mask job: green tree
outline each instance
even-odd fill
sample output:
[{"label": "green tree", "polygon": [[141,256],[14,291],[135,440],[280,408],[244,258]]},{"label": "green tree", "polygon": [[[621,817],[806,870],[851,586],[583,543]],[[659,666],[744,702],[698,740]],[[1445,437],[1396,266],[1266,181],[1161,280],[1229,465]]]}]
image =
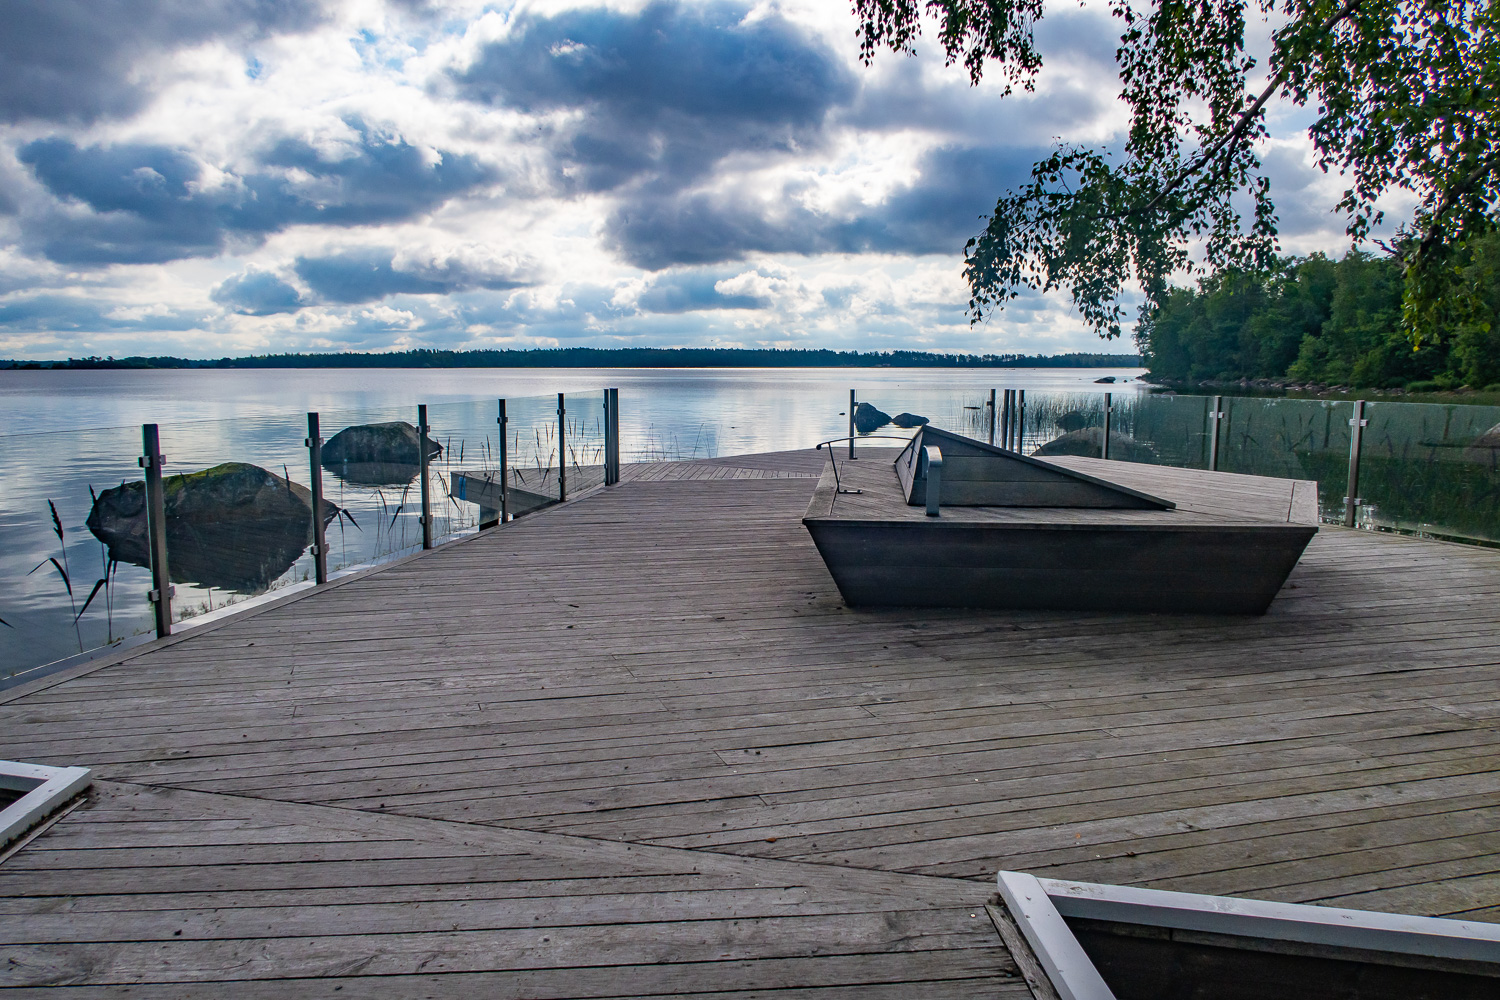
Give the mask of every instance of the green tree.
[{"label": "green tree", "polygon": [[1442,343],[1427,342],[1415,349],[1401,332],[1402,286],[1401,264],[1393,259],[1352,251],[1337,263],[1321,255],[1280,260],[1269,272],[1232,271],[1204,276],[1193,289],[1176,288],[1137,326],[1137,341],[1153,373],[1173,380],[1280,378],[1364,388],[1390,388],[1425,381],[1452,388],[1464,384],[1481,387],[1500,380],[1500,353],[1492,331],[1500,328],[1500,233],[1476,239],[1463,274],[1475,298],[1489,304],[1473,323]]},{"label": "green tree", "polygon": [[[1172,276],[1197,271],[1190,253],[1201,244],[1208,272],[1274,272],[1278,263],[1274,204],[1256,152],[1268,106],[1279,101],[1316,110],[1309,132],[1319,167],[1348,179],[1336,208],[1348,214],[1348,234],[1358,243],[1382,217],[1375,202],[1393,189],[1412,191],[1419,201],[1413,221],[1397,242],[1405,297],[1401,320],[1417,347],[1471,323],[1482,309],[1462,271],[1472,261],[1468,243],[1496,229],[1494,207],[1500,195],[1500,144],[1496,144],[1500,77],[1500,0],[1109,0],[1122,32],[1116,63],[1131,122],[1122,153],[1065,143],[1033,167],[1028,184],[1001,197],[984,231],[965,247],[971,319],[976,322],[1025,289],[1067,288],[1081,314],[1106,338],[1119,335],[1127,288],[1140,286],[1150,309],[1169,301]],[[1041,62],[1032,31],[1045,12],[1045,0],[855,0],[862,57],[868,62],[881,47],[910,53],[927,11],[950,63],[962,61],[974,83],[993,65],[1012,86],[1032,87]],[[1245,49],[1247,16],[1276,23],[1263,72]],[[1233,202],[1248,195],[1248,214]]]}]

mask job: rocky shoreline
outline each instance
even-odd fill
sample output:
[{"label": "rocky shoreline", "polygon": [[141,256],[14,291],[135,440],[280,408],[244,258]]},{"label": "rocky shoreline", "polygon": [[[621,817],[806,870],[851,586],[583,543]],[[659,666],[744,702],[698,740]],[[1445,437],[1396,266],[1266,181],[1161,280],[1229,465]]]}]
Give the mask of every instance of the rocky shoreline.
[{"label": "rocky shoreline", "polygon": [[1302,382],[1290,379],[1244,378],[1236,380],[1181,380],[1154,376],[1148,372],[1136,377],[1137,381],[1170,391],[1197,394],[1224,392],[1241,394],[1280,393],[1333,397],[1395,399],[1411,396],[1426,398],[1435,396],[1450,397],[1481,394],[1487,398],[1495,396],[1495,392],[1466,385],[1450,389],[1414,390],[1400,387],[1383,389]]}]

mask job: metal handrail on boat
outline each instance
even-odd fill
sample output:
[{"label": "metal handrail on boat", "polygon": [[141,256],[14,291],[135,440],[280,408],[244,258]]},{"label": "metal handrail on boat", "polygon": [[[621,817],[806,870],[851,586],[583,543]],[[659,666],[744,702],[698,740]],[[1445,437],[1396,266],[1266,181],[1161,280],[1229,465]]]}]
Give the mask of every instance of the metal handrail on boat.
[{"label": "metal handrail on boat", "polygon": [[842,437],[822,442],[815,446],[815,450],[819,450],[826,445],[853,440],[858,441],[880,439],[896,440],[909,443],[912,437],[908,437],[889,435],[858,435],[853,437]]},{"label": "metal handrail on boat", "polygon": [[[880,439],[897,440],[909,443],[913,438],[891,435],[861,435],[842,437],[819,443],[815,446],[815,450],[820,450],[826,445],[847,441]],[[842,488],[836,459],[830,452],[830,458],[835,474],[837,494],[857,495],[862,494],[863,490],[846,490]]]}]

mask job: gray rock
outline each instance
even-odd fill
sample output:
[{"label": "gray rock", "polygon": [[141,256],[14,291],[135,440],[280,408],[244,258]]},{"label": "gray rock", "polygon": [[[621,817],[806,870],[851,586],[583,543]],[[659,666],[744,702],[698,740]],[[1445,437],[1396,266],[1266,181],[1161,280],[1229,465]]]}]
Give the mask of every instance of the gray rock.
[{"label": "gray rock", "polygon": [[928,418],[906,412],[902,412],[891,419],[891,423],[898,427],[908,429],[925,425],[930,422]]},{"label": "gray rock", "polygon": [[[1100,457],[1103,438],[1102,427],[1092,427],[1066,433],[1040,447],[1032,453],[1036,457],[1061,456]],[[1113,432],[1110,436],[1110,458],[1131,462],[1154,463],[1157,459],[1156,451],[1149,445]]]},{"label": "gray rock", "polygon": [[[420,464],[417,429],[405,420],[386,423],[357,425],[343,429],[326,442],[322,450],[322,458],[325,465],[362,463]],[[441,446],[429,437],[426,442],[428,457],[434,457],[442,452]]]},{"label": "gray rock", "polygon": [[[312,541],[310,490],[248,463],[226,463],[198,472],[168,476],[164,481],[168,565],[172,581],[245,593],[264,589],[294,563]],[[93,535],[106,545],[110,558],[144,567],[149,566],[144,481],[137,480],[100,492],[85,522]],[[326,526],[338,514],[339,508],[324,498],[321,513]]]},{"label": "gray rock", "polygon": [[1500,424],[1497,424],[1475,439],[1465,450],[1463,454],[1467,461],[1493,466],[1500,457]]},{"label": "gray rock", "polygon": [[859,434],[868,434],[892,422],[890,415],[865,402],[859,402],[855,410],[854,415],[855,430]]},{"label": "gray rock", "polygon": [[1066,433],[1080,430],[1087,426],[1089,420],[1082,412],[1075,410],[1060,415],[1056,422],[1058,429]]}]

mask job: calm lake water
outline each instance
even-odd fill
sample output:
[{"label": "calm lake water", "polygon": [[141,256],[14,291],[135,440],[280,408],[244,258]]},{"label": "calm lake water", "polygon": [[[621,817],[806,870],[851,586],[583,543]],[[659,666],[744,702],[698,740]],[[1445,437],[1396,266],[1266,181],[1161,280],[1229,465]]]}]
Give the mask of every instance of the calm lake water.
[{"label": "calm lake water", "polygon": [[[432,436],[444,447],[431,479],[438,536],[474,531],[478,508],[448,497],[452,471],[494,468],[498,449],[495,399],[507,398],[511,466],[553,466],[557,456],[556,392],[567,393],[567,453],[570,464],[597,464],[602,446],[602,388],[620,388],[623,461],[709,457],[806,447],[847,433],[848,391],[892,414],[907,411],[929,417],[939,426],[984,435],[989,389],[1020,388],[1049,411],[1098,409],[1103,391],[1133,395],[1139,370],[1059,369],[374,369],[0,372],[0,614],[0,677],[150,630],[149,572],[123,558],[112,564],[109,551],[85,526],[97,493],[140,478],[141,423],[159,424],[167,476],[191,473],[227,462],[253,463],[290,484],[307,484],[306,412],[319,411],[325,440],[349,425],[399,420],[415,423],[417,403],[428,404]],[[171,557],[177,617],[195,616],[306,580],[312,565],[300,539],[268,546],[263,534],[248,533],[235,545],[234,524],[214,525],[213,553]],[[421,543],[415,476],[375,484],[324,474],[326,496],[347,512],[328,527],[333,569],[365,565],[412,551]],[[1113,386],[1094,383],[1107,374],[1120,380]]]},{"label": "calm lake water", "polygon": [[[790,414],[844,410],[849,388],[877,405],[903,407],[906,400],[966,389],[978,392],[997,387],[1056,392],[1132,391],[1141,369],[774,369],[325,369],[106,371],[0,371],[0,426],[5,434],[212,420],[253,419],[319,411],[398,407],[472,400],[594,392],[610,386],[621,388],[622,411],[661,420],[671,416],[714,420],[742,414],[771,440],[783,441],[805,429],[784,419]],[[1113,387],[1094,384],[1103,375],[1133,380]]]}]

